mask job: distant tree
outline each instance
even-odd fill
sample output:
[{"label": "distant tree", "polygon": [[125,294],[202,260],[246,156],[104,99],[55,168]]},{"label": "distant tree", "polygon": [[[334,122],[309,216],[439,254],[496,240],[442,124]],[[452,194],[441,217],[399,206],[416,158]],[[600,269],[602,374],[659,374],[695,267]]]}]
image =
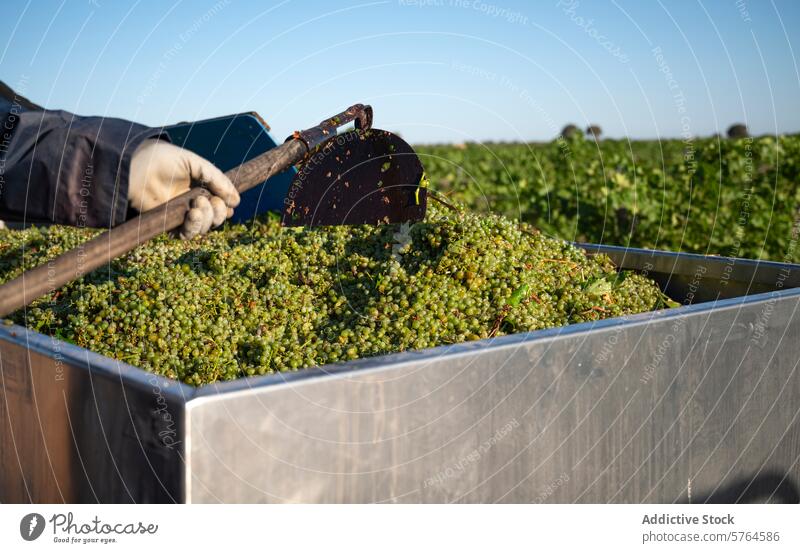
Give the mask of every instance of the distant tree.
[{"label": "distant tree", "polygon": [[567,139],[583,135],[582,133],[576,125],[572,124],[568,124],[563,128],[560,135]]},{"label": "distant tree", "polygon": [[728,138],[734,139],[739,138],[744,138],[749,136],[749,132],[745,124],[737,123],[732,125],[728,128],[727,133]]},{"label": "distant tree", "polygon": [[602,133],[602,130],[600,126],[596,125],[592,124],[594,125],[589,125],[586,130],[586,134],[589,136],[593,137],[595,139],[599,139]]}]

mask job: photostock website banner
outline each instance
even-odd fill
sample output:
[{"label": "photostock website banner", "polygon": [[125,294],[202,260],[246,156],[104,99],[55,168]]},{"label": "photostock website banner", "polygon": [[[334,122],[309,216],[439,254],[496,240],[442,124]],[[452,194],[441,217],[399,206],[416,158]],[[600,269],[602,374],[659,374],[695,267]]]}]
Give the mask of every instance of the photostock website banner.
[{"label": "photostock website banner", "polygon": [[282,551],[370,552],[381,551],[533,551],[548,547],[612,547],[616,550],[713,551],[797,551],[800,544],[797,522],[800,509],[795,505],[722,506],[708,505],[550,505],[364,505],[334,506],[312,505],[262,506],[247,505],[165,506],[4,505],[0,507],[0,551],[26,551],[71,550],[136,551],[189,546],[210,550],[223,547],[230,551],[247,551],[256,547]]}]

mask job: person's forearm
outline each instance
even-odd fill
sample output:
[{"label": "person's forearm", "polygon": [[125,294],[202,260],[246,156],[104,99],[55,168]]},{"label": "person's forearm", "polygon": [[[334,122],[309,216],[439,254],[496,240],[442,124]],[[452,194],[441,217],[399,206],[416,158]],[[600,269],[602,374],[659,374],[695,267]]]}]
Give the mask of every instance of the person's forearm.
[{"label": "person's forearm", "polygon": [[78,116],[64,111],[27,109],[22,103],[10,98],[0,100],[0,219],[30,222],[47,222],[92,227],[110,227],[125,221],[128,204],[128,177],[132,153],[143,140],[163,135],[161,131],[120,119]]}]

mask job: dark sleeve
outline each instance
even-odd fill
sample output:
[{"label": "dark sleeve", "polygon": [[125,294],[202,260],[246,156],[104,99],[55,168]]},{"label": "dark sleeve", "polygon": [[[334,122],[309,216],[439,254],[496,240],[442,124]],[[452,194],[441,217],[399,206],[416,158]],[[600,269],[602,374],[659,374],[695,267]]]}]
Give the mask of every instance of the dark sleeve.
[{"label": "dark sleeve", "polygon": [[128,175],[133,152],[142,141],[149,138],[167,138],[161,130],[114,118],[78,116],[64,111],[36,109],[34,105],[0,94],[0,220],[40,223],[44,222],[91,227],[109,227],[124,222],[127,213]]}]

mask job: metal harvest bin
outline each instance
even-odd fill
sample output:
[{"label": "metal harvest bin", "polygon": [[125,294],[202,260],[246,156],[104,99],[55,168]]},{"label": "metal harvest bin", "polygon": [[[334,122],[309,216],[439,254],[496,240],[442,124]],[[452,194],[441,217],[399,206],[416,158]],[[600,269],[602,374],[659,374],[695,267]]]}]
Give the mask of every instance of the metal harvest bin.
[{"label": "metal harvest bin", "polygon": [[0,497],[1,501],[206,502],[548,502],[797,501],[800,475],[800,374],[800,266],[589,245],[588,249],[608,253],[619,266],[648,273],[674,298],[692,305],[651,313],[356,361],[328,367],[193,388],[17,326],[0,328],[0,366],[2,370],[2,429],[0,433]]}]

